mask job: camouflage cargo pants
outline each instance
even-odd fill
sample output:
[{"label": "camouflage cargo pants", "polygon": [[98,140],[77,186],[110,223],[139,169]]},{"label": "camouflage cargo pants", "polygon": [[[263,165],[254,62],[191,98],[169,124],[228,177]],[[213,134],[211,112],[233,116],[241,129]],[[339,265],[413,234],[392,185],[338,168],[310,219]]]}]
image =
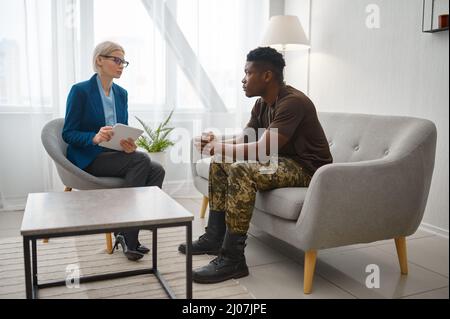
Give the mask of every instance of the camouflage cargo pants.
[{"label": "camouflage cargo pants", "polygon": [[228,228],[235,233],[247,233],[255,202],[257,191],[267,191],[275,188],[288,187],[306,187],[310,184],[311,176],[295,160],[284,157],[278,157],[278,167],[269,173],[259,170],[265,166],[259,163],[244,161],[240,161],[232,163],[224,163],[217,161],[213,158],[209,170],[209,200],[210,210],[223,211],[226,213],[226,223]]}]

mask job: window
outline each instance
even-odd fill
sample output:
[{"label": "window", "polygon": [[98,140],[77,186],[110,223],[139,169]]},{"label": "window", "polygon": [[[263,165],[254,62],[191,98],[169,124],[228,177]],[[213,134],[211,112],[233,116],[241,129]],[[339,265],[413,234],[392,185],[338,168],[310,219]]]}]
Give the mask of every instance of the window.
[{"label": "window", "polygon": [[52,57],[51,6],[51,0],[38,0],[16,1],[0,0],[0,8],[8,8],[0,11],[0,107],[51,107],[51,91],[52,81],[51,62]]},{"label": "window", "polygon": [[124,47],[126,60],[131,63],[117,82],[129,92],[129,105],[138,108],[143,108],[149,105],[160,106],[165,105],[165,45],[160,33],[154,25],[141,1],[135,0],[131,1],[117,0],[95,0],[94,5],[94,34],[95,44],[108,40],[117,42]]},{"label": "window", "polygon": [[[240,86],[236,78],[236,59],[235,55],[238,51],[238,34],[239,16],[236,12],[237,8],[237,0],[223,1],[212,0],[212,1],[187,0],[185,1],[179,1],[176,12],[177,21],[185,36],[190,45],[196,54],[202,66],[228,109],[234,109],[236,105],[235,96],[235,88]],[[182,70],[177,67],[177,101],[183,101],[184,106],[188,108],[201,108],[202,106],[198,98],[194,93]]]},{"label": "window", "polygon": [[[125,87],[129,93],[129,109],[140,110],[159,108],[171,109],[175,106],[179,109],[199,110],[205,108],[193,87],[197,83],[189,81],[166,42],[141,1],[109,0],[95,0],[94,5],[94,24],[95,44],[107,40],[116,41],[124,47],[130,65],[117,83]],[[204,70],[228,110],[234,110],[242,99],[241,81],[247,52],[257,46],[261,32],[268,18],[268,0],[167,0],[165,2],[184,36],[197,57],[199,63]],[[252,20],[248,20],[250,15]]]}]

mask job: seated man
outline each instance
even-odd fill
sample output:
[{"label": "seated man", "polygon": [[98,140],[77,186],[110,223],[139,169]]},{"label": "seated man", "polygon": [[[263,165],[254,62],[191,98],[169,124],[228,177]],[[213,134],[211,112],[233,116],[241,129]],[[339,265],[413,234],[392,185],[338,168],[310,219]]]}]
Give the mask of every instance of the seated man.
[{"label": "seated man", "polygon": [[[333,163],[327,140],[316,113],[314,105],[306,95],[292,87],[284,84],[283,73],[285,62],[281,54],[269,47],[260,47],[248,53],[245,68],[245,76],[242,81],[246,97],[260,96],[253,107],[250,120],[244,131],[263,129],[262,137],[253,142],[247,141],[244,134],[232,140],[218,141],[211,132],[196,145],[203,153],[213,155],[209,172],[209,199],[210,211],[206,233],[193,242],[193,254],[219,254],[209,264],[193,271],[193,280],[198,283],[215,283],[230,279],[243,277],[249,274],[244,253],[245,243],[255,201],[257,191],[264,191],[284,187],[307,187],[315,171],[323,165]],[[272,171],[267,171],[268,166],[259,162],[260,158],[256,156],[256,161],[250,161],[251,154],[261,154],[261,149],[278,156],[277,163]],[[231,164],[222,161],[229,153],[232,157]],[[185,253],[187,245],[181,244],[178,251]],[[278,144],[275,150],[270,142],[274,137]],[[243,154],[243,159],[239,158],[238,154]]]}]

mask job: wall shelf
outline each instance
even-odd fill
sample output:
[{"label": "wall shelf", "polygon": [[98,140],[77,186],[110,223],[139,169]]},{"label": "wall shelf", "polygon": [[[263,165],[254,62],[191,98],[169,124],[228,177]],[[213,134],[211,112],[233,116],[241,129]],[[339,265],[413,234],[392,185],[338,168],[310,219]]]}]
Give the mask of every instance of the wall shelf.
[{"label": "wall shelf", "polygon": [[427,33],[434,33],[444,31],[448,31],[449,29],[449,27],[447,27],[445,28],[432,29],[426,30],[422,30],[422,32]]},{"label": "wall shelf", "polygon": [[422,32],[427,33],[433,33],[445,31],[449,30],[448,26],[444,27],[440,27],[437,22],[439,15],[446,14],[448,15],[448,0],[423,0],[422,23]]}]

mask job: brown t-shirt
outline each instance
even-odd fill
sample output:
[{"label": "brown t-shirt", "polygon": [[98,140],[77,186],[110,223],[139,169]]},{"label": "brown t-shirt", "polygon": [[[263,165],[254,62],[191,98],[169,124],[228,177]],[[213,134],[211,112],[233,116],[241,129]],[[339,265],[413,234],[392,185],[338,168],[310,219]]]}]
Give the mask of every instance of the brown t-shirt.
[{"label": "brown t-shirt", "polygon": [[322,127],[318,119],[315,107],[311,100],[304,94],[300,91],[290,86],[282,86],[276,102],[270,106],[261,98],[256,101],[251,113],[251,118],[246,127],[257,130],[260,128],[278,128],[278,134],[284,135],[285,139],[279,140],[278,151],[278,155],[292,158],[298,162],[306,171],[312,175],[320,167],[326,164],[332,163],[332,157],[326,137]]}]

